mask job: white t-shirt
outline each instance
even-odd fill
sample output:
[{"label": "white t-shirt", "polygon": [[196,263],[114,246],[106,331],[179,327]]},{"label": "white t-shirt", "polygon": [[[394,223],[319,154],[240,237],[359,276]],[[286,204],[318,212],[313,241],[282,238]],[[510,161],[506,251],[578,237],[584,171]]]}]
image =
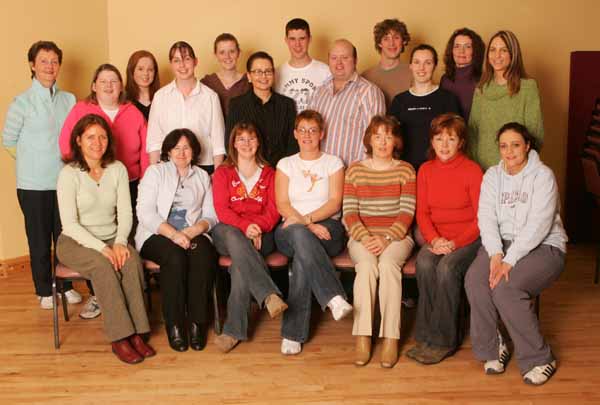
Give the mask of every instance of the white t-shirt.
[{"label": "white t-shirt", "polygon": [[108,109],[101,106],[100,106],[103,112],[109,117],[112,122],[114,122],[116,116],[119,111],[119,110],[118,106],[116,109]]},{"label": "white t-shirt", "polygon": [[298,114],[307,108],[308,99],[315,89],[328,79],[331,75],[330,70],[328,65],[313,58],[310,63],[304,67],[300,68],[291,67],[287,62],[276,69],[275,86],[275,91],[291,98],[295,100]]},{"label": "white t-shirt", "polygon": [[[324,153],[319,159],[313,160],[302,160],[297,152],[297,154],[281,159],[277,165],[277,169],[279,170],[289,178],[288,194],[292,207],[298,211],[301,215],[305,215],[317,209],[326,203],[329,199],[329,177],[344,167],[342,160],[336,156]],[[332,218],[339,218],[339,213],[336,213]]]}]

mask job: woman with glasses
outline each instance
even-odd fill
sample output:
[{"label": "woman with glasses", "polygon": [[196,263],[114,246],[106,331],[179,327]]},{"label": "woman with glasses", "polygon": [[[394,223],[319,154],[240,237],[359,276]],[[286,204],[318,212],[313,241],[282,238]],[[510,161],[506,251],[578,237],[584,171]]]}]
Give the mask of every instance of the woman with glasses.
[{"label": "woman with glasses", "polygon": [[[253,123],[264,139],[261,147],[263,156],[272,167],[276,167],[279,160],[298,151],[298,146],[293,137],[296,110],[294,100],[273,91],[272,87],[274,82],[274,65],[272,57],[265,52],[260,51],[251,55],[247,62],[247,76],[253,88],[244,94],[231,100],[226,123],[226,135],[230,134],[235,124],[244,121]],[[224,143],[228,144],[228,137]]]},{"label": "woman with glasses", "polygon": [[137,211],[139,223],[135,238],[136,246],[143,257],[159,264],[163,315],[170,347],[176,351],[186,351],[189,345],[193,350],[202,350],[206,343],[209,299],[217,263],[217,254],[207,233],[217,222],[213,205],[210,175],[196,165],[201,152],[201,147],[195,135],[188,129],[175,129],[167,135],[162,145],[160,163],[150,166],[140,185]]}]

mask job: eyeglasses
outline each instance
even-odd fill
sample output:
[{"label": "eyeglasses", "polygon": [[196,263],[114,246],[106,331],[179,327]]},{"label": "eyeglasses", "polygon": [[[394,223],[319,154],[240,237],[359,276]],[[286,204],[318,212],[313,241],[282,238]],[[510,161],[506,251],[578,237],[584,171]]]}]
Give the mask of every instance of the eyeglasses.
[{"label": "eyeglasses", "polygon": [[109,86],[114,86],[121,83],[117,80],[99,80],[98,82],[100,85],[105,87],[111,85]]},{"label": "eyeglasses", "polygon": [[268,77],[273,76],[274,72],[274,69],[268,69],[264,70],[254,69],[255,70],[250,70],[250,73],[257,76],[266,76]]},{"label": "eyeglasses", "polygon": [[320,132],[320,129],[317,127],[312,127],[310,128],[298,128],[295,130],[302,135],[303,135],[307,134],[312,135],[316,134]]},{"label": "eyeglasses", "polygon": [[237,139],[236,137],[235,143],[244,144],[255,143],[258,141],[257,137],[238,137]]}]

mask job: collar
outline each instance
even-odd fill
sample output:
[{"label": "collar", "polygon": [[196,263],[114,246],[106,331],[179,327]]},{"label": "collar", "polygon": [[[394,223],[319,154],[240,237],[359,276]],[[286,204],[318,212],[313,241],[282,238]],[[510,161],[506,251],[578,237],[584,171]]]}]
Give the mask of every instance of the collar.
[{"label": "collar", "polygon": [[271,91],[271,95],[266,103],[263,104],[263,103],[262,99],[255,94],[252,88],[248,91],[250,100],[255,104],[259,106],[264,106],[273,102],[276,93],[272,90]]},{"label": "collar", "polygon": [[[173,175],[179,177],[178,173],[177,168],[174,163],[170,160],[166,162],[165,163],[165,164],[169,172]],[[189,168],[187,176],[183,179],[185,180],[189,179],[191,177],[195,174],[194,166],[190,165]]]},{"label": "collar", "polygon": [[440,167],[443,168],[455,168],[461,164],[465,159],[465,157],[464,153],[460,152],[459,152],[450,160],[445,162],[441,161],[437,156],[435,159],[435,164]]},{"label": "collar", "polygon": [[[349,86],[358,81],[360,77],[356,71],[355,70],[353,74],[344,85],[338,92],[339,93],[343,91]],[[333,76],[329,78],[329,82],[325,83],[329,85],[327,87],[332,95],[334,94],[334,80]]]},{"label": "collar", "polygon": [[[191,97],[200,94],[202,91],[200,80],[196,79],[196,84],[194,88],[187,97]],[[177,87],[175,78],[172,82],[167,85],[167,89],[170,93],[177,92],[177,93],[182,95],[182,94]]]},{"label": "collar", "polygon": [[31,88],[38,94],[42,96],[46,96],[50,98],[57,93],[58,89],[56,82],[51,86],[52,91],[51,93],[50,88],[45,87],[35,78],[32,79],[32,84]]}]

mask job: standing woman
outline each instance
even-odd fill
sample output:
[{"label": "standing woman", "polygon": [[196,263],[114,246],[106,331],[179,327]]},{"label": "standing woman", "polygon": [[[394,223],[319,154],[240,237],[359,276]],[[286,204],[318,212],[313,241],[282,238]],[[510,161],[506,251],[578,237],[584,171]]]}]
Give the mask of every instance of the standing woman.
[{"label": "standing woman", "polygon": [[143,298],[144,275],[140,258],[136,250],[127,243],[133,220],[129,194],[129,184],[127,171],[123,164],[115,159],[111,130],[105,119],[92,113],[81,118],[74,127],[69,141],[71,153],[65,161],[66,165],[60,172],[57,185],[57,192],[63,231],[58,239],[57,254],[61,262],[75,270],[92,282],[104,315],[104,330],[112,345],[112,351],[121,361],[131,364],[138,363],[155,354],[154,350],[144,342],[140,334],[148,334],[150,329]]},{"label": "standing woman", "polygon": [[323,310],[329,307],[335,320],[340,320],[352,311],[352,307],[345,299],[345,294],[329,257],[342,253],[345,243],[345,229],[339,220],[343,194],[344,166],[340,158],[320,151],[320,145],[324,135],[324,124],[322,116],[314,110],[305,110],[296,117],[294,136],[298,143],[300,152],[292,156],[281,159],[277,167],[275,182],[275,189],[277,208],[284,220],[275,230],[275,240],[278,250],[292,259],[289,272],[289,291],[287,303],[289,307],[283,316],[281,352],[285,355],[299,354],[309,336],[310,318],[313,293]]},{"label": "standing woman", "polygon": [[503,125],[509,122],[517,122],[523,124],[536,139],[538,147],[542,145],[544,134],[543,122],[538,87],[536,81],[529,78],[525,70],[520,46],[517,37],[510,31],[503,30],[495,34],[490,40],[488,46],[484,72],[475,92],[469,123],[469,130],[471,141],[470,149],[473,157],[484,169],[496,164],[499,158],[496,142],[496,134]]},{"label": "standing woman", "polygon": [[160,87],[160,82],[157,62],[153,54],[145,50],[140,50],[133,53],[130,57],[127,65],[126,74],[126,82],[125,89],[127,100],[131,102],[142,114],[148,122],[151,105],[154,95]]},{"label": "standing woman", "polygon": [[[140,183],[137,209],[139,224],[135,235],[136,246],[143,257],[159,264],[163,314],[170,347],[176,351],[187,351],[188,345],[195,350],[202,350],[206,344],[209,299],[212,289],[218,257],[207,232],[217,223],[213,205],[210,176],[196,165],[202,149],[194,133],[188,129],[175,129],[167,135],[162,145],[161,162],[150,167]],[[186,319],[189,326],[186,330]]]},{"label": "standing woman", "polygon": [[[8,110],[2,135],[3,145],[12,157],[16,159],[16,176],[17,196],[24,218],[30,257],[31,270],[36,294],[43,309],[53,309],[51,281],[52,256],[51,247],[56,241],[61,231],[61,227],[56,196],[56,181],[63,165],[57,145],[61,127],[69,112],[75,103],[73,94],[60,90],[56,83],[62,61],[62,50],[52,41],[38,41],[29,48],[27,55],[31,73],[32,83],[30,88],[15,98]],[[66,295],[69,303],[81,302],[81,297],[69,282],[65,285]]]},{"label": "standing woman", "polygon": [[481,77],[485,52],[485,44],[479,35],[475,32],[467,28],[462,28],[453,32],[447,44],[444,56],[445,72],[441,79],[440,87],[447,90],[456,95],[460,103],[462,116],[468,123],[474,92],[476,87]]},{"label": "standing woman", "polygon": [[402,284],[402,267],[411,253],[414,246],[410,231],[415,209],[416,187],[415,171],[409,164],[399,159],[402,151],[402,137],[400,125],[395,118],[388,116],[375,116],[368,127],[363,141],[368,159],[352,164],[346,172],[343,203],[344,223],[350,236],[348,247],[350,255],[355,264],[356,278],[354,285],[354,320],[353,335],[357,336],[355,365],[366,366],[371,354],[371,340],[374,317],[375,302],[378,296],[381,315],[379,335],[384,339],[381,357],[381,367],[392,368],[398,359],[398,341],[400,337]]},{"label": "standing woman", "polygon": [[479,360],[485,362],[484,369],[487,374],[498,374],[503,372],[510,355],[497,326],[500,316],[512,340],[519,368],[526,384],[540,385],[545,383],[556,371],[556,359],[540,332],[538,319],[530,300],[537,296],[557,279],[564,269],[567,237],[559,214],[560,201],[557,184],[552,170],[542,163],[536,150],[536,138],[520,123],[509,123],[500,128],[497,136],[501,160],[499,164],[490,168],[486,173],[482,184],[478,215],[482,246],[467,273],[465,286],[471,307],[471,340],[474,353]]},{"label": "standing woman", "polygon": [[416,263],[416,271],[419,294],[416,324],[416,346],[407,352],[407,356],[423,364],[434,364],[453,354],[460,345],[462,337],[459,331],[460,306],[464,277],[480,246],[477,218],[482,172],[478,165],[466,157],[467,135],[465,120],[455,114],[442,114],[432,121],[430,135],[430,160],[422,165],[417,177],[417,224],[426,242],[419,251]]},{"label": "standing woman", "polygon": [[261,148],[263,156],[272,167],[276,167],[279,160],[284,157],[289,156],[298,151],[298,145],[294,139],[294,125],[296,114],[295,100],[277,93],[272,90],[274,79],[274,65],[272,57],[265,52],[260,51],[251,55],[247,62],[247,76],[253,88],[242,95],[231,100],[226,123],[226,136],[228,137],[235,124],[242,121],[253,123],[261,134],[264,141]]},{"label": "standing woman", "polygon": [[438,62],[437,52],[430,45],[422,44],[412,50],[409,67],[413,76],[413,83],[409,90],[398,94],[393,100],[388,114],[395,116],[402,125],[404,134],[404,149],[403,158],[417,170],[423,162],[427,161],[427,153],[429,146],[429,130],[431,121],[438,115],[449,112],[459,113],[460,108],[456,96],[448,91],[440,88],[433,81],[433,74]]},{"label": "standing woman", "polygon": [[231,99],[246,93],[250,88],[247,75],[237,70],[237,64],[241,51],[236,37],[228,33],[223,33],[216,37],[214,44],[214,53],[219,65],[219,70],[214,73],[205,75],[200,81],[218,94],[224,118],[226,121],[229,108],[229,103]]},{"label": "standing woman", "polygon": [[220,223],[216,225],[212,233],[217,250],[220,254],[230,256],[232,261],[229,271],[231,278],[231,289],[227,306],[227,317],[222,334],[216,338],[216,345],[224,352],[230,351],[240,340],[247,340],[248,314],[252,297],[267,309],[273,319],[286,309],[287,305],[281,299],[281,293],[272,280],[263,257],[273,252],[275,245],[272,231],[279,221],[280,217],[276,209],[274,183],[275,171],[267,164],[260,152],[261,138],[255,126],[249,123],[238,123],[234,128],[229,141],[228,158],[216,171],[213,177],[214,183],[213,192],[215,209]]}]

